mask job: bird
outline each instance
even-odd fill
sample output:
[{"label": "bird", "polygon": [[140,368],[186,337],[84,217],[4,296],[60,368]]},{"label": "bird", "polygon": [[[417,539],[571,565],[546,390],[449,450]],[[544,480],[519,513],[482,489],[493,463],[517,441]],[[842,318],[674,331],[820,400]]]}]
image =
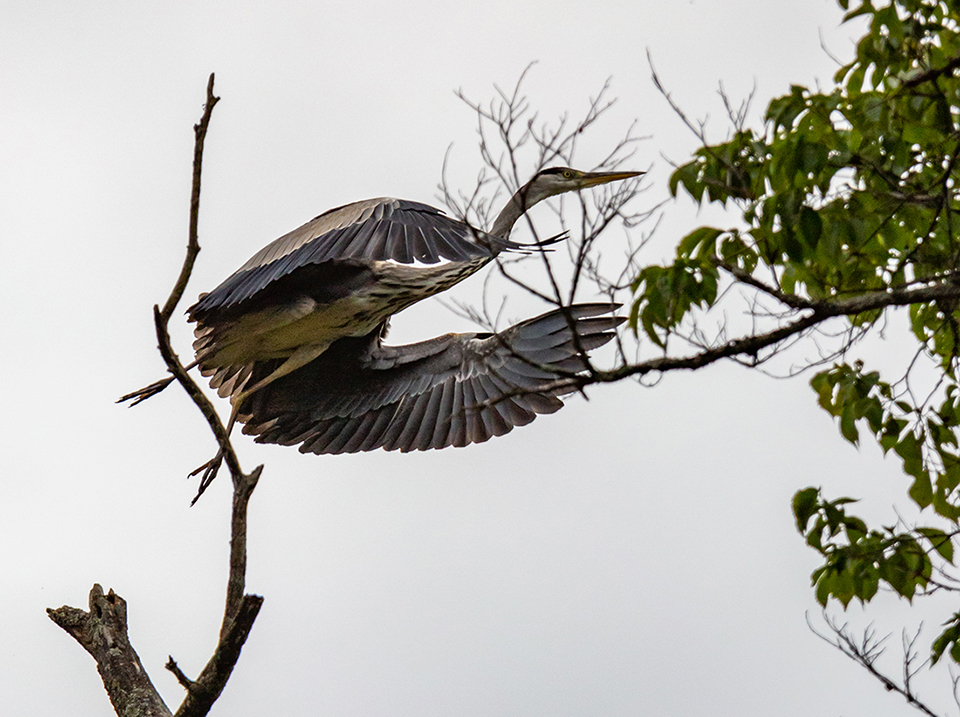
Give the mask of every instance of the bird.
[{"label": "bird", "polygon": [[[559,308],[495,334],[449,334],[403,347],[384,344],[391,317],[414,303],[447,290],[492,262],[502,252],[532,251],[560,238],[524,245],[508,238],[515,223],[533,206],[551,196],[637,177],[644,172],[585,172],[566,167],[541,169],[509,199],[487,233],[420,202],[384,197],[359,201],[331,209],[270,243],[186,311],[195,325],[195,363],[221,397],[229,397],[232,407],[227,433],[238,420],[257,442],[298,444],[303,452],[344,453],[383,448],[405,451],[481,442],[531,421],[536,414],[556,411],[562,404],[553,385],[558,378],[585,370],[582,353],[609,341],[621,319],[597,316],[616,308],[610,304],[583,304]],[[147,388],[123,398],[142,399]]]}]

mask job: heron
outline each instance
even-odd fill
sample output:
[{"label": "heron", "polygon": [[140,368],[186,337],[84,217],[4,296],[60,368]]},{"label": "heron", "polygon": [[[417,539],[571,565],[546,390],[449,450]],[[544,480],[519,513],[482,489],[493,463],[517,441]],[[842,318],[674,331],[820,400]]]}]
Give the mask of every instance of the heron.
[{"label": "heron", "polygon": [[[227,433],[238,420],[257,442],[300,446],[301,452],[346,453],[377,449],[422,450],[479,443],[532,421],[537,414],[557,411],[562,404],[554,385],[558,377],[586,370],[582,354],[609,341],[622,318],[606,315],[615,304],[581,304],[557,309],[497,333],[449,334],[414,344],[393,347],[384,342],[391,317],[415,303],[449,289],[489,264],[502,252],[530,251],[553,241],[524,244],[509,240],[513,226],[531,207],[550,197],[639,176],[644,172],[589,172],[556,166],[541,170],[509,199],[487,233],[423,203],[385,197],[360,201],[331,209],[267,245],[186,311],[195,325],[195,364],[221,397],[229,397],[232,407]],[[123,398],[142,399],[147,388]]]}]

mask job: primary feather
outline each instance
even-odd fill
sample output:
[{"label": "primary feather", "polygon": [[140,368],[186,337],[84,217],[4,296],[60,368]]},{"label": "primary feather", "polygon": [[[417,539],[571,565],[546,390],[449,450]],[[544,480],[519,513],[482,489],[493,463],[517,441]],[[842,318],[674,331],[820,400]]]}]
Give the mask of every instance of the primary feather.
[{"label": "primary feather", "polygon": [[[308,365],[259,389],[238,407],[239,421],[246,423],[244,433],[255,435],[257,442],[299,446],[303,453],[348,453],[378,449],[412,451],[480,443],[533,421],[537,414],[551,413],[562,407],[561,392],[552,386],[558,378],[575,375],[586,368],[584,353],[610,341],[623,318],[603,315],[617,308],[610,304],[581,304],[549,312],[494,334],[472,333],[451,334],[404,346],[385,346],[379,330],[363,337],[341,340]],[[256,370],[253,379],[274,369],[267,363]]]}]

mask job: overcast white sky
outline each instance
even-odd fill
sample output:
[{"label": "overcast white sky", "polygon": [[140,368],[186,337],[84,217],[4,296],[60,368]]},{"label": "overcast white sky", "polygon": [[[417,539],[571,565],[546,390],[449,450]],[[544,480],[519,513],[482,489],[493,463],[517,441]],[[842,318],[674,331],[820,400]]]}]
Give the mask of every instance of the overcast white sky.
[{"label": "overcast white sky", "polygon": [[[758,110],[792,83],[828,82],[836,67],[820,45],[849,58],[854,29],[837,29],[840,13],[831,0],[738,0],[546,2],[65,2],[6,0],[0,6],[0,274],[4,491],[0,509],[0,695],[7,715],[107,715],[111,711],[91,658],[44,616],[46,606],[83,605],[94,581],[128,599],[131,638],[163,696],[175,707],[182,691],[162,666],[169,654],[195,676],[215,645],[225,586],[229,484],[220,479],[194,509],[187,506],[196,486],[184,476],[211,455],[214,446],[197,412],[176,389],[132,410],[113,405],[115,398],[160,376],[150,306],[165,299],[183,258],[193,134],[208,73],[215,70],[219,96],[205,161],[200,260],[187,298],[213,287],[263,245],[331,206],[386,194],[433,203],[447,148],[454,178],[467,186],[481,165],[475,149],[475,119],[453,90],[484,101],[536,59],[527,88],[543,117],[582,112],[608,77],[619,102],[580,161],[588,168],[634,119],[650,139],[639,145],[635,168],[653,166],[643,203],[663,200],[670,159],[683,160],[696,144],[651,85],[647,50],[678,103],[724,136],[718,84],[736,99],[756,88]],[[267,464],[251,507],[248,588],[266,600],[234,676],[212,714],[426,715],[909,715],[911,709],[809,632],[803,614],[820,615],[808,583],[816,561],[791,524],[790,497],[800,486],[823,485],[830,495],[868,495],[863,512],[892,519],[891,501],[906,486],[895,462],[845,444],[803,379],[778,381],[729,365],[667,378],[651,389],[629,384],[596,388],[558,413],[482,446],[420,454],[375,453],[326,459],[237,439],[243,465]],[[889,669],[896,673],[900,627],[915,628],[921,617],[887,596],[850,619],[895,632]],[[659,261],[683,233],[707,218],[685,200],[670,204],[646,261]],[[470,327],[434,301],[410,310],[400,329],[419,338]],[[947,708],[945,667],[922,694]],[[479,302],[484,284],[478,277],[459,288],[459,298]],[[189,356],[189,331],[183,323],[175,331],[181,356]],[[926,614],[931,632],[950,606]]]}]

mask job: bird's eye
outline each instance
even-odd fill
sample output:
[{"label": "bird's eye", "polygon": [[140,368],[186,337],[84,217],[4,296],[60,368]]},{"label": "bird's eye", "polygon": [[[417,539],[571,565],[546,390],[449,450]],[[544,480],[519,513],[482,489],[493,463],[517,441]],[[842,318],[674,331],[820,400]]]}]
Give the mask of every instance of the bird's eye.
[{"label": "bird's eye", "polygon": [[567,170],[566,169],[563,173],[564,178],[570,179],[573,176],[571,171]]}]

